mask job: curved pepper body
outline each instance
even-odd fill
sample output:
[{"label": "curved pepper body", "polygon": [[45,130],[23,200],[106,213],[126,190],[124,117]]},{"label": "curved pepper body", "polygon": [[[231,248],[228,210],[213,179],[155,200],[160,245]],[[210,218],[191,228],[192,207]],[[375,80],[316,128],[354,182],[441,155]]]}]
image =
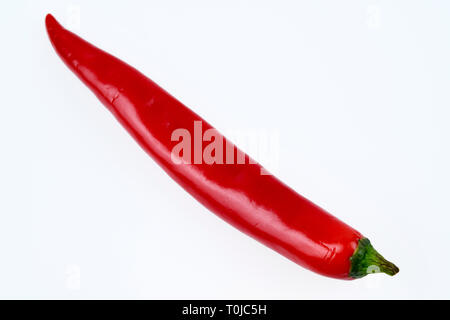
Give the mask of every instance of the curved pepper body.
[{"label": "curved pepper body", "polygon": [[151,80],[129,65],[92,45],[64,28],[49,14],[46,19],[47,30],[54,49],[65,63],[95,94],[148,154],[178,183],[197,200],[221,218],[252,237],[300,265],[325,276],[343,279],[351,279],[349,273],[351,266],[350,260],[363,236],[357,231],[300,195],[272,175],[261,174],[263,169],[258,163],[250,164],[247,155],[245,164],[175,164],[171,157],[172,148],[177,143],[171,140],[172,132],[179,128],[186,128],[194,136],[194,121],[201,121],[203,131],[213,128],[207,122],[161,88]]}]

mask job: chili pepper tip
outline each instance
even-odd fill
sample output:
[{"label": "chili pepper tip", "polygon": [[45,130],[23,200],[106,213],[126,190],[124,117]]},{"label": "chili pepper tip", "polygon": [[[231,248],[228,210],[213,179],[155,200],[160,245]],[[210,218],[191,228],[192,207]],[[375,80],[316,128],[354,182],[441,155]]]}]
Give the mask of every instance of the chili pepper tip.
[{"label": "chili pepper tip", "polygon": [[55,27],[60,27],[60,25],[54,17],[53,17],[50,13],[46,15],[45,22],[47,30],[49,31],[53,29],[55,29]]}]

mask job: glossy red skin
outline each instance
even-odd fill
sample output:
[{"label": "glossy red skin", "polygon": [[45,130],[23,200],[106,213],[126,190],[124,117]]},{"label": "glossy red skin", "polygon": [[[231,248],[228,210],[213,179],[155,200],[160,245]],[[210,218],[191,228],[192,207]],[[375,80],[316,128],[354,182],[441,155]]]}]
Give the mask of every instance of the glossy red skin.
[{"label": "glossy red skin", "polygon": [[55,50],[69,68],[87,85],[150,156],[178,183],[195,198],[214,213],[240,230],[300,265],[323,275],[341,279],[349,279],[350,259],[362,237],[360,233],[303,197],[272,175],[260,175],[262,167],[258,164],[187,164],[175,165],[171,159],[171,150],[177,142],[171,141],[171,133],[178,128],[189,129],[193,137],[193,121],[202,121],[203,132],[213,127],[161,88],[151,80],[129,65],[90,44],[61,26],[52,16],[48,15],[46,19],[47,32]]}]

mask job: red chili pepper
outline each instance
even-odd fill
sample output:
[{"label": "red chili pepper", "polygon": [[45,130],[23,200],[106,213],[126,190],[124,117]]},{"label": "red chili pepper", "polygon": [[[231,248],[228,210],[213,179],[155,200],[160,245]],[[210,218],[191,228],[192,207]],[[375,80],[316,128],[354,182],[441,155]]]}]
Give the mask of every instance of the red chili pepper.
[{"label": "red chili pepper", "polygon": [[[359,278],[374,272],[384,272],[390,275],[396,274],[399,270],[395,265],[387,261],[373,249],[368,239],[355,230],[300,195],[272,175],[261,175],[263,169],[259,164],[251,163],[249,156],[245,155],[245,163],[223,164],[216,163],[210,164],[198,160],[199,155],[194,146],[194,163],[186,161],[180,164],[174,163],[172,151],[174,144],[172,134],[176,129],[185,128],[193,137],[195,123],[201,123],[203,132],[213,127],[137,70],[111,55],[97,48],[61,26],[50,14],[46,16],[46,28],[53,47],[64,62],[94,93],[128,131],[146,152],[178,183],[195,198],[214,213],[237,228],[300,265],[323,275],[343,279]],[[228,140],[217,134],[214,139],[224,139],[223,151],[227,152],[226,146],[233,146]],[[182,154],[183,160],[189,160],[188,154]],[[239,155],[244,154],[233,147]],[[232,156],[236,163],[238,156]]]}]

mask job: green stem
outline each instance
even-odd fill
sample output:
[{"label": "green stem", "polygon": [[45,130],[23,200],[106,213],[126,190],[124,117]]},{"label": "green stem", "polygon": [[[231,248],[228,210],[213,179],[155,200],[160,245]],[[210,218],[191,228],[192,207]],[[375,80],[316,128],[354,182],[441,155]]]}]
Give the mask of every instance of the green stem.
[{"label": "green stem", "polygon": [[375,250],[367,238],[363,238],[359,240],[358,245],[353,255],[350,259],[351,265],[349,276],[353,278],[361,278],[371,273],[378,273],[383,272],[391,276],[395,275],[399,272],[399,268],[392,263],[388,261]]}]

